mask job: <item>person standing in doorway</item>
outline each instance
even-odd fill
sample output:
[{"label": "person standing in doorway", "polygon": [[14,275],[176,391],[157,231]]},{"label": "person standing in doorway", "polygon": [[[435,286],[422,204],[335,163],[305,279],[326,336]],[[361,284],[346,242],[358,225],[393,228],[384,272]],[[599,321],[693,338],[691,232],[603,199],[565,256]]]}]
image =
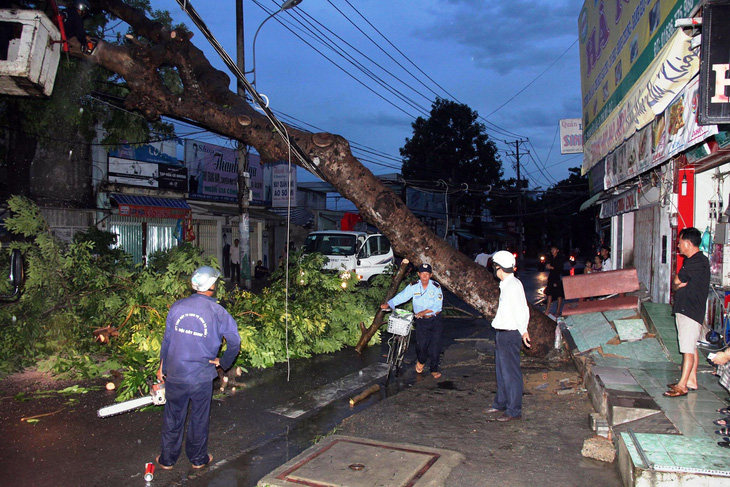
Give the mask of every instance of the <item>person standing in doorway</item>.
[{"label": "person standing in doorway", "polygon": [[[187,429],[186,454],[193,467],[199,469],[209,465],[213,457],[208,452],[208,441],[210,410],[213,389],[212,382],[217,375],[216,366],[226,370],[232,366],[240,348],[241,341],[236,320],[212,298],[220,272],[206,265],[196,270],[191,279],[192,286],[196,293],[173,304],[168,313],[165,332],[160,351],[160,366],[157,373],[158,380],[165,380],[166,403],[164,408],[160,455],[155,458],[161,469],[171,470],[180,456],[189,404],[190,406],[190,421]],[[226,349],[222,357],[217,356],[224,338],[226,342]]]},{"label": "person standing in doorway", "polygon": [[556,246],[551,246],[551,257],[546,265],[546,267],[549,271],[545,293],[547,297],[545,314],[550,314],[551,304],[553,299],[557,299],[557,305],[556,316],[560,316],[564,294],[562,278],[564,263],[564,257]]},{"label": "person standing in doorway", "polygon": [[665,392],[663,396],[672,397],[686,396],[689,390],[697,389],[697,373],[698,361],[697,342],[700,338],[702,325],[705,317],[707,297],[710,287],[710,269],[709,260],[699,249],[702,238],[700,231],[692,226],[681,230],[678,239],[678,252],[685,257],[682,267],[674,278],[672,284],[675,292],[673,309],[678,335],[679,347],[682,358],[681,376],[677,384],[668,384],[669,390]]},{"label": "person standing in doorway", "polygon": [[604,245],[600,249],[599,256],[601,257],[602,261],[601,271],[609,271],[614,270],[613,264],[610,255],[610,250],[608,246]]},{"label": "person standing in doorway", "polygon": [[440,285],[436,282],[431,280],[432,268],[430,264],[421,264],[417,269],[419,279],[409,285],[389,301],[380,305],[383,310],[392,309],[401,304],[413,299],[413,307],[416,329],[416,352],[417,358],[416,371],[419,375],[423,372],[426,362],[430,360],[430,373],[436,380],[443,375],[439,372],[439,364],[443,326],[441,315],[443,300],[443,293]]},{"label": "person standing in doorway", "polygon": [[527,347],[531,346],[528,330],[529,310],[522,283],[514,276],[515,264],[514,254],[503,250],[495,253],[492,259],[493,272],[500,281],[500,294],[497,312],[491,325],[496,331],[495,363],[497,379],[497,390],[491,408],[487,410],[488,414],[503,412],[496,420],[502,422],[521,419],[522,407],[523,381],[520,364],[520,351],[523,344]]},{"label": "person standing in doorway", "polygon": [[240,260],[240,256],[239,239],[235,239],[234,244],[230,248],[230,259],[231,277],[231,281],[237,284],[240,282],[240,271],[241,267]]}]

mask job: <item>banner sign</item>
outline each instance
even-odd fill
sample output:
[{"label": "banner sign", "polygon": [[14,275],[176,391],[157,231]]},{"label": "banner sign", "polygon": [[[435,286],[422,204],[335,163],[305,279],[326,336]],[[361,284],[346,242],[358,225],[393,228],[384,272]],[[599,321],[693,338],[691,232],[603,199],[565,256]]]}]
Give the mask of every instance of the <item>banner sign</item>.
[{"label": "banner sign", "polygon": [[280,207],[287,207],[289,204],[289,195],[291,192],[291,206],[296,206],[296,187],[297,183],[296,172],[296,166],[291,165],[291,172],[288,163],[283,161],[274,164],[271,169],[271,206],[275,208]]},{"label": "banner sign", "polygon": [[664,111],[658,114],[652,123],[641,129],[605,158],[604,188],[611,188],[648,170],[661,164],[670,158],[702,142],[711,136],[717,134],[717,125],[702,126],[697,123],[699,88],[699,77],[695,77],[667,107]]},{"label": "banner sign", "polygon": [[560,130],[561,154],[566,154],[583,153],[582,125],[581,118],[575,119],[564,119],[560,120]]},{"label": "banner sign", "polygon": [[578,19],[580,52],[584,140],[590,139],[607,118],[621,103],[661,51],[676,30],[674,23],[675,19],[688,17],[702,0],[586,0]]},{"label": "banner sign", "polygon": [[198,199],[231,202],[238,202],[238,165],[237,150],[192,140],[186,140],[185,147],[185,160],[188,171],[188,191],[190,199]]},{"label": "banner sign", "polygon": [[622,102],[608,117],[598,130],[589,138],[584,133],[584,147],[583,172],[585,173],[594,165],[630,137],[638,130],[651,123],[657,115],[661,114],[683,88],[699,72],[699,59],[697,50],[690,49],[691,37],[679,28],[664,49],[642,76]]},{"label": "banner sign", "polygon": [[182,191],[186,191],[187,172],[182,162],[177,159],[177,140],[167,140],[134,147],[126,145],[108,152],[108,182],[129,185]]},{"label": "banner sign", "polygon": [[701,38],[702,56],[700,74],[700,102],[699,119],[701,124],[723,124],[730,123],[730,59],[730,28],[730,2],[726,1],[709,1],[703,7],[702,17],[703,21]]},{"label": "banner sign", "polygon": [[109,156],[124,159],[132,160],[141,162],[166,164],[174,166],[182,166],[177,157],[177,139],[170,139],[151,143],[136,147],[126,144],[116,149],[109,152]]},{"label": "banner sign", "polygon": [[602,203],[601,207],[600,218],[607,218],[633,211],[638,210],[638,185],[630,189]]},{"label": "banner sign", "polygon": [[189,209],[178,208],[160,207],[125,204],[119,204],[119,214],[124,216],[153,218],[162,218],[179,219],[186,218],[190,213]]}]

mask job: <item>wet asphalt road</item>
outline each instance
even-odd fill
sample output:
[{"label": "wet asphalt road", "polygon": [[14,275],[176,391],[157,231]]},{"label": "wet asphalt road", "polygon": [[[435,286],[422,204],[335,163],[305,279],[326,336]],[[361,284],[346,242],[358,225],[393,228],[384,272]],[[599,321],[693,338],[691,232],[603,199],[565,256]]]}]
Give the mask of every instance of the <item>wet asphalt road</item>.
[{"label": "wet asphalt road", "polygon": [[[153,486],[204,486],[255,485],[258,479],[312,445],[318,436],[327,434],[345,418],[409,386],[416,378],[410,366],[386,389],[351,408],[347,398],[338,399],[323,408],[292,419],[269,412],[306,392],[384,360],[381,347],[373,346],[360,355],[350,349],[309,359],[293,360],[288,371],[285,363],[269,369],[245,374],[235,394],[215,400],[211,411],[209,451],[214,455],[214,468],[201,471],[193,470],[184,455],[172,471],[156,470]],[[96,409],[113,402],[113,393],[98,391],[76,397],[77,402],[69,404],[63,399],[39,399],[26,403],[3,399],[0,426],[0,460],[5,479],[14,479],[5,485],[42,487],[47,486],[112,486],[145,485],[143,475],[145,463],[152,462],[158,453],[161,418],[160,410],[130,413],[104,419],[96,417]],[[468,336],[489,326],[484,319],[449,319],[444,336],[444,349],[458,338]],[[529,269],[519,274],[531,302],[538,300],[547,275]],[[55,412],[34,424],[19,421],[20,417]],[[452,295],[447,295],[446,305],[465,307],[463,303]],[[412,346],[405,362],[411,364],[415,358]]]}]

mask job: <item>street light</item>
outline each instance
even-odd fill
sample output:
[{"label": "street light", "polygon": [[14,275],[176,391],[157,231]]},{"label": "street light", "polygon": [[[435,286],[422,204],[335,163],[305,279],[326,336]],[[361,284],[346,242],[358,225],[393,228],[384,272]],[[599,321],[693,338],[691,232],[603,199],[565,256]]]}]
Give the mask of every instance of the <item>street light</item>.
[{"label": "street light", "polygon": [[245,74],[253,74],[252,84],[255,88],[256,84],[256,42],[258,34],[260,30],[267,21],[276,15],[281,12],[295,7],[300,4],[304,0],[286,0],[281,6],[279,10],[276,11],[271,14],[260,24],[255,33],[253,42],[252,47],[253,66],[252,70],[244,73]]}]

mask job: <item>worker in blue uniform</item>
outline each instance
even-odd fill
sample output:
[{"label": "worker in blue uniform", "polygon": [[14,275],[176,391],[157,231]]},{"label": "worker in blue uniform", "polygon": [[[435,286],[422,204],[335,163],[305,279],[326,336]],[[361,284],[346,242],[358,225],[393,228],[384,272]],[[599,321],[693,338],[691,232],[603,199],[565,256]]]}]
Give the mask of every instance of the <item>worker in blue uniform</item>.
[{"label": "worker in blue uniform", "polygon": [[[161,453],[156,459],[161,469],[171,469],[180,456],[189,402],[191,404],[190,417],[186,441],[186,454],[194,468],[202,468],[211,463],[212,457],[207,451],[210,409],[212,398],[212,381],[217,375],[216,366],[226,370],[232,366],[240,348],[241,341],[236,321],[213,297],[220,272],[207,265],[196,270],[191,278],[192,286],[196,293],[173,304],[168,313],[165,332],[160,353],[160,365],[157,375],[159,380],[165,379],[166,401],[163,418]],[[224,337],[226,341],[226,349],[222,357],[217,357]]]},{"label": "worker in blue uniform", "polygon": [[416,364],[416,373],[422,373],[426,363],[430,361],[430,371],[432,376],[437,379],[441,377],[439,370],[439,364],[443,326],[441,314],[443,303],[443,294],[440,284],[431,280],[432,268],[430,264],[421,264],[417,269],[419,279],[409,285],[389,301],[381,305],[382,309],[393,309],[397,306],[412,299],[415,322],[417,363]]}]

